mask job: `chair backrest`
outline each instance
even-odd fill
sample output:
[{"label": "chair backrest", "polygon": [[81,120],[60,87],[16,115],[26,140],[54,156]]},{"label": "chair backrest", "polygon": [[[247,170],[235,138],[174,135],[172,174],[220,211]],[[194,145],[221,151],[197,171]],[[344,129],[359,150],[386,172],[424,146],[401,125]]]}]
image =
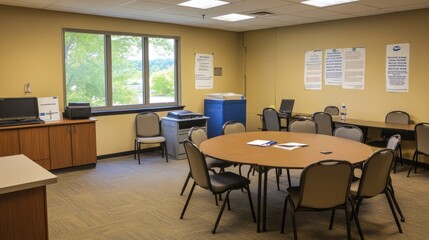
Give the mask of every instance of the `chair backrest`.
[{"label": "chair backrest", "polygon": [[385,120],[386,123],[390,123],[405,124],[409,124],[410,122],[410,118],[409,114],[403,111],[391,111],[386,115]]},{"label": "chair backrest", "polygon": [[183,144],[184,144],[185,151],[187,155],[190,171],[192,177],[196,183],[198,185],[203,188],[212,190],[211,189],[211,184],[209,175],[207,165],[204,154],[200,151],[198,147],[190,141],[189,140],[185,140]]},{"label": "chair backrest", "polygon": [[281,126],[280,123],[280,119],[278,113],[275,109],[271,108],[266,108],[264,109],[263,110],[263,120],[265,124],[265,129],[268,131],[280,131]]},{"label": "chair backrest", "polygon": [[317,124],[317,133],[320,134],[331,135],[332,137],[333,131],[333,126],[332,117],[330,114],[323,112],[317,112],[313,114],[313,119]]},{"label": "chair backrest", "polygon": [[246,127],[241,122],[235,121],[229,121],[225,123],[222,128],[222,134],[224,135],[228,134],[237,133],[246,132]]},{"label": "chair backrest", "polygon": [[297,207],[305,207],[323,209],[335,207],[346,203],[349,194],[352,176],[352,167],[351,162],[335,160],[326,160],[317,162],[310,165],[303,170],[300,180],[300,196]]},{"label": "chair backrest", "polygon": [[427,155],[429,155],[429,123],[417,123],[415,127],[416,148],[417,151]]},{"label": "chair backrest", "polygon": [[193,127],[189,130],[188,135],[188,139],[198,147],[199,147],[202,142],[208,139],[207,135],[206,130],[200,127]]},{"label": "chair backrest", "polygon": [[333,135],[337,137],[345,138],[360,142],[363,142],[363,138],[364,136],[362,130],[358,127],[351,125],[345,125],[343,126],[337,127],[334,131]]},{"label": "chair backrest", "polygon": [[398,147],[401,141],[401,135],[399,134],[394,134],[396,135],[392,135],[388,140],[386,148],[390,149],[394,151],[396,151],[396,150]]},{"label": "chair backrest", "polygon": [[358,197],[368,198],[373,197],[379,194],[384,192],[389,180],[390,175],[390,171],[393,163],[394,158],[394,154],[393,150],[389,149],[383,149],[373,153],[364,164],[360,181],[359,186],[357,192]]},{"label": "chair backrest", "polygon": [[288,131],[293,132],[315,133],[317,133],[318,129],[317,123],[314,120],[306,118],[298,118],[300,119],[295,119],[290,122],[288,127]]},{"label": "chair backrest", "polygon": [[324,112],[330,114],[332,116],[338,116],[339,114],[339,108],[336,106],[327,106],[326,108],[325,106]]},{"label": "chair backrest", "polygon": [[156,113],[140,113],[135,116],[136,131],[136,136],[139,137],[147,137],[160,136],[161,134],[160,124],[159,117]]}]

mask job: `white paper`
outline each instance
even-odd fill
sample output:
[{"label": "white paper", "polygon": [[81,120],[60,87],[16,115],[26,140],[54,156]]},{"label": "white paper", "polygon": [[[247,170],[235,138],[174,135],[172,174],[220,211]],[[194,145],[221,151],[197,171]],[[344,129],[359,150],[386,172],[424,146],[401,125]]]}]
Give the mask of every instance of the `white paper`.
[{"label": "white paper", "polygon": [[344,78],[342,84],[342,88],[347,89],[364,89],[365,71],[365,48],[344,48]]},{"label": "white paper", "polygon": [[213,87],[213,54],[206,54],[196,53],[195,56],[195,88],[198,89],[212,89]]},{"label": "white paper", "polygon": [[408,92],[409,82],[409,55],[410,43],[404,43],[402,44],[395,44],[386,46],[386,92]]},{"label": "white paper", "polygon": [[325,52],[325,66],[324,71],[325,81],[325,85],[342,85],[343,78],[344,74],[344,62],[343,49],[326,49]]},{"label": "white paper", "polygon": [[288,143],[284,143],[275,145],[274,147],[280,148],[288,150],[293,150],[299,148],[306,147],[309,145],[307,144],[294,142],[290,142]]},{"label": "white paper", "polygon": [[270,146],[276,143],[274,141],[264,140],[253,140],[253,141],[246,143],[250,145],[261,146]]},{"label": "white paper", "polygon": [[307,51],[305,54],[305,66],[304,81],[305,89],[315,90],[319,90],[322,89],[322,63],[323,51],[321,50],[317,50],[313,51]]},{"label": "white paper", "polygon": [[45,121],[61,120],[60,119],[59,106],[57,97],[41,97],[43,98],[38,98],[39,118]]}]

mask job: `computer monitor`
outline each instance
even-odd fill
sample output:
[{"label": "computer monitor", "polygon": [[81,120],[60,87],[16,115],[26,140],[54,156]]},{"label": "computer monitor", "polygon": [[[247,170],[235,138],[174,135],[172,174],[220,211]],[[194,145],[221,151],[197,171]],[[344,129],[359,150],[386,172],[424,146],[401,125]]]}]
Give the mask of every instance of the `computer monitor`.
[{"label": "computer monitor", "polygon": [[285,114],[292,114],[292,112],[294,104],[295,99],[282,99],[281,104],[279,110],[280,113]]},{"label": "computer monitor", "polygon": [[0,98],[0,121],[27,119],[38,119],[39,115],[37,98],[32,97],[30,98]]}]

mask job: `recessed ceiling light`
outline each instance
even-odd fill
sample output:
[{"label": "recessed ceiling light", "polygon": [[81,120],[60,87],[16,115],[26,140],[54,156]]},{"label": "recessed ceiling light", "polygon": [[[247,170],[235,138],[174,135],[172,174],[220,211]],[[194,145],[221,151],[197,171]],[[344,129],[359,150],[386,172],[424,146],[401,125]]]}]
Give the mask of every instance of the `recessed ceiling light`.
[{"label": "recessed ceiling light", "polygon": [[329,6],[342,4],[346,3],[355,2],[359,0],[308,0],[301,2],[301,3],[318,7],[324,7]]},{"label": "recessed ceiling light", "polygon": [[230,3],[228,2],[216,0],[191,0],[179,4],[177,5],[183,6],[196,8],[203,9],[207,9],[223,5],[228,4]]},{"label": "recessed ceiling light", "polygon": [[249,19],[255,18],[254,16],[250,16],[246,15],[232,13],[232,14],[223,15],[221,16],[211,18],[213,19],[232,22],[239,21]]}]

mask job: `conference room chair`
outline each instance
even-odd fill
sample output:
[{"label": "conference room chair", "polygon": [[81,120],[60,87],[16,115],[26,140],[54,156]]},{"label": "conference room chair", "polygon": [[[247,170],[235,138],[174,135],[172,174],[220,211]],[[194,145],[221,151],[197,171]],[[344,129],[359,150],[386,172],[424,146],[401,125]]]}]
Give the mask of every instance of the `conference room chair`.
[{"label": "conference room chair", "polygon": [[[381,148],[385,147],[390,137],[396,134],[400,134],[401,136],[401,140],[413,140],[415,139],[414,134],[413,132],[395,129],[381,129],[380,135],[381,139],[382,140],[376,141],[371,141],[366,143],[369,145],[375,147]],[[388,113],[387,113],[385,117],[385,123],[405,124],[410,124],[411,120],[409,114],[403,111],[392,111]],[[401,156],[402,156],[402,150],[401,143],[397,146]]]},{"label": "conference room chair", "polygon": [[332,116],[338,116],[339,114],[339,108],[336,106],[327,106],[326,108],[325,106],[324,112],[330,114]]},{"label": "conference room chair", "polygon": [[290,122],[288,127],[288,131],[293,132],[313,133],[316,134],[318,130],[318,126],[316,122],[312,119],[308,118],[296,118]]},{"label": "conference room chair", "polygon": [[334,136],[348,139],[360,142],[363,142],[364,136],[363,132],[359,127],[352,125],[343,125],[336,128],[335,129],[333,133]]},{"label": "conference room chair", "polygon": [[212,231],[213,234],[215,234],[226,204],[228,204],[228,209],[230,210],[229,196],[232,190],[237,190],[246,189],[247,194],[254,223],[256,219],[249,187],[250,180],[237,174],[230,172],[223,172],[216,174],[209,174],[207,163],[205,159],[205,155],[200,151],[198,147],[189,140],[185,140],[184,144],[185,152],[186,152],[190,170],[194,182],[181,214],[180,219],[183,219],[186,210],[196,185],[211,192],[216,196],[226,192],[226,195]]},{"label": "conference room chair", "polygon": [[362,204],[363,200],[375,197],[383,193],[386,197],[399,232],[402,233],[402,229],[393,204],[395,204],[395,207],[400,210],[391,185],[390,171],[394,160],[394,151],[390,149],[383,149],[373,153],[364,163],[361,177],[360,177],[359,181],[352,183],[350,192],[352,200],[356,203],[356,215],[359,215],[359,210]]},{"label": "conference room chair", "polygon": [[[189,130],[188,135],[188,139],[198,147],[199,147],[202,142],[208,139],[207,133],[206,132],[204,128],[198,127],[193,127]],[[205,158],[207,164],[207,168],[211,171],[216,174],[215,168],[219,168],[219,172],[224,172],[225,170],[224,169],[233,165],[231,163],[209,157]],[[191,177],[192,177],[191,173],[190,171],[185,181],[180,194],[182,196],[186,188]],[[216,205],[218,205],[218,202],[216,197]]]},{"label": "conference room chair", "polygon": [[[393,172],[396,173],[398,159],[399,160],[401,161],[401,165],[403,164],[402,153],[402,152],[400,149],[401,139],[401,135],[397,134],[395,134],[388,139],[387,143],[386,148],[390,149],[394,151],[395,155],[393,166]],[[399,155],[398,153],[399,151]]]},{"label": "conference room chair", "polygon": [[289,187],[287,190],[288,194],[285,200],[282,219],[281,233],[284,233],[288,203],[291,209],[291,214],[294,239],[298,239],[295,216],[297,211],[322,211],[327,210],[332,211],[332,215],[329,229],[332,229],[334,213],[336,209],[343,209],[346,217],[347,238],[351,240],[351,235],[350,218],[348,208],[348,202],[351,205],[352,213],[360,235],[363,240],[363,237],[358,218],[349,194],[352,177],[352,164],[346,161],[332,160],[324,160],[312,164],[305,168],[301,175],[299,187]]},{"label": "conference room chair", "polygon": [[321,112],[317,112],[312,115],[313,120],[317,123],[317,133],[320,134],[328,135],[332,136],[333,134],[333,124],[332,117],[329,113]]},{"label": "conference room chair", "polygon": [[[246,128],[245,125],[238,121],[232,120],[224,123],[224,124],[222,127],[222,135],[238,133],[246,132]],[[242,175],[241,168],[242,168],[242,164],[238,164],[239,168],[239,174]],[[251,168],[248,170],[251,171]]]},{"label": "conference room chair", "polygon": [[415,133],[416,149],[414,153],[413,160],[413,164],[411,164],[408,172],[407,177],[409,177],[411,171],[414,164],[415,169],[414,173],[417,173],[417,167],[418,159],[419,155],[429,156],[429,123],[419,123],[415,125]]},{"label": "conference room chair", "polygon": [[262,113],[263,117],[264,126],[264,130],[269,131],[280,131],[281,129],[281,124],[278,112],[273,108],[264,108]]},{"label": "conference room chair", "polygon": [[140,113],[136,115],[135,120],[135,124],[136,134],[134,148],[134,159],[136,159],[136,154],[138,159],[138,163],[140,164],[140,153],[142,144],[160,144],[162,152],[162,158],[165,154],[166,162],[168,162],[168,156],[166,144],[166,139],[162,136],[161,131],[161,127],[159,117],[156,113],[148,112],[146,113]]}]

